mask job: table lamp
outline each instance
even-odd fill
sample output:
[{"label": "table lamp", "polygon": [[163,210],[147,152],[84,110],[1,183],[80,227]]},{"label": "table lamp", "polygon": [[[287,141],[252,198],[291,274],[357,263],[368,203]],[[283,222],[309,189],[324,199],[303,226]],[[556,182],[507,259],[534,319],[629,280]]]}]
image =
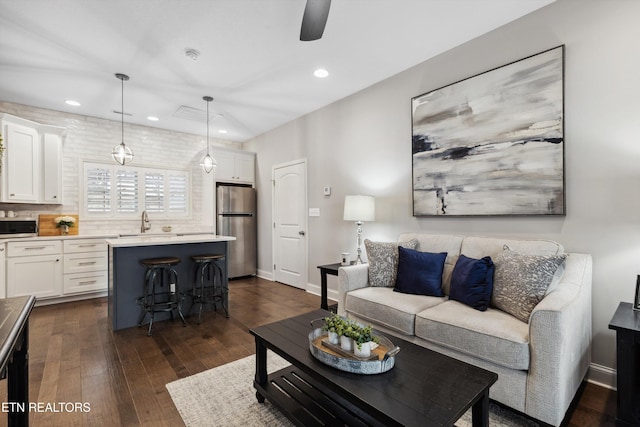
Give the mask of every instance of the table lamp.
[{"label": "table lamp", "polygon": [[343,219],[346,221],[355,221],[357,226],[357,255],[356,264],[362,264],[363,262],[361,256],[361,247],[362,223],[365,221],[375,221],[375,197],[366,195],[345,195],[344,214]]}]

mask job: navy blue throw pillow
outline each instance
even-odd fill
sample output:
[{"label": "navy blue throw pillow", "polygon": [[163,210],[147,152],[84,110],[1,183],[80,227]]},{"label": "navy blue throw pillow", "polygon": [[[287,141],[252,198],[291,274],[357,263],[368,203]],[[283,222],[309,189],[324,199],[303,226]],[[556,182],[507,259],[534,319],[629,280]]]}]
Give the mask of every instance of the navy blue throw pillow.
[{"label": "navy blue throw pillow", "polygon": [[479,259],[469,258],[461,254],[458,259],[452,273],[449,298],[460,302],[480,311],[486,311],[489,306],[493,287],[494,264],[489,256]]},{"label": "navy blue throw pillow", "polygon": [[422,252],[405,248],[399,245],[398,271],[394,291],[410,294],[424,295],[441,297],[445,295],[442,289],[442,275],[447,253],[434,253]]}]

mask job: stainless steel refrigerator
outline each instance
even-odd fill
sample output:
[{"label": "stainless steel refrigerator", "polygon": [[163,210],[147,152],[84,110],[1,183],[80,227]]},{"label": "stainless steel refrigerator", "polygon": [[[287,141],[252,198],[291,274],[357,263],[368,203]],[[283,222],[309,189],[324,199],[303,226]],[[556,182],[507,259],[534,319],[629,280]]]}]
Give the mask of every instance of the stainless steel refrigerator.
[{"label": "stainless steel refrigerator", "polygon": [[216,188],[217,234],[236,237],[236,241],[231,241],[229,245],[228,274],[230,278],[255,275],[257,266],[257,237],[256,214],[256,193],[254,188],[246,186],[228,185],[218,185]]}]

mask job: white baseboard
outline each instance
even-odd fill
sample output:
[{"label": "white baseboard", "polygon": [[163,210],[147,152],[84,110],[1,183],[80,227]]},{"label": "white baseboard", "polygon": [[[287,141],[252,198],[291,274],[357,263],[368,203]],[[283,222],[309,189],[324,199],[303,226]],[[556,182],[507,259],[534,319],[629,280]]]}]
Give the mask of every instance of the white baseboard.
[{"label": "white baseboard", "polygon": [[273,281],[273,273],[272,271],[268,271],[259,269],[257,271],[257,277],[261,278],[266,280]]},{"label": "white baseboard", "polygon": [[90,293],[65,296],[56,298],[46,299],[38,299],[35,304],[36,307],[63,303],[103,297],[108,296],[108,290]]},{"label": "white baseboard", "polygon": [[587,381],[606,388],[617,390],[617,372],[615,369],[604,366],[599,364],[591,363],[587,375]]},{"label": "white baseboard", "polygon": [[[321,287],[322,286],[309,283],[307,283],[307,286],[306,291],[311,294],[321,296]],[[329,301],[328,303],[330,304],[335,303],[338,299],[338,294],[337,290],[329,289],[327,291],[327,297]],[[333,300],[333,302],[330,301]]]}]

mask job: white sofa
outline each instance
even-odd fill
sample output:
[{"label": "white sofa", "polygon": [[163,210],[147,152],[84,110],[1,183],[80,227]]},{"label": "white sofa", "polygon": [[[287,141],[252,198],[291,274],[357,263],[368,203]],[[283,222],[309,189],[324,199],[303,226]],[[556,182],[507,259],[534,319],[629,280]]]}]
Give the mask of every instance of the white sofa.
[{"label": "white sofa", "polygon": [[[591,312],[592,259],[590,255],[571,253],[566,258],[564,272],[558,284],[533,310],[528,324],[504,312],[492,307],[483,312],[447,298],[397,293],[391,288],[369,286],[367,264],[339,268],[338,313],[361,322],[372,325],[379,330],[497,373],[499,377],[489,392],[492,399],[546,423],[559,426],[589,367],[591,356]],[[399,236],[399,242],[417,239],[419,243],[417,249],[422,252],[447,253],[443,275],[443,289],[448,296],[451,274],[460,253],[472,258],[489,256],[493,259],[507,246],[518,253],[537,255],[554,255],[564,253],[561,245],[552,241],[525,240],[406,233]]]}]

